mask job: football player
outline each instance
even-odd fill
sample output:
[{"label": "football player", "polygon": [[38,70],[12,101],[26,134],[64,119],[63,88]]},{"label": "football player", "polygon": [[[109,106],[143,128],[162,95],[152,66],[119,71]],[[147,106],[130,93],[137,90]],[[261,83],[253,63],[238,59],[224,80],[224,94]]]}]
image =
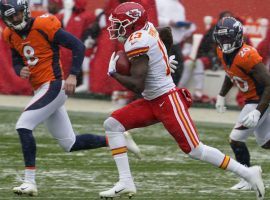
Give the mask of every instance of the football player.
[{"label": "football player", "polygon": [[121,4],[115,8],[110,17],[111,25],[108,29],[110,34],[110,39],[117,39],[121,42],[124,42],[124,48],[131,63],[130,76],[120,75],[116,70],[116,62],[119,57],[113,53],[108,67],[108,74],[129,89],[137,93],[141,93],[143,98],[132,102],[124,107],[112,113],[110,117],[105,120],[104,125],[110,148],[118,170],[119,176],[119,180],[114,187],[99,193],[100,197],[105,198],[113,198],[117,196],[125,195],[132,197],[136,192],[136,187],[130,170],[127,152],[126,143],[123,135],[124,131],[136,128],[148,126],[156,123],[161,122],[175,140],[179,147],[192,158],[210,163],[225,170],[231,171],[243,178],[251,184],[256,193],[258,200],[263,200],[265,191],[264,186],[261,176],[261,168],[257,166],[249,168],[237,162],[221,152],[217,149],[206,145],[201,142],[198,135],[197,130],[189,114],[188,109],[192,102],[190,93],[185,89],[176,88],[172,78],[166,49],[155,27],[147,19],[147,14],[144,9],[140,4],[131,2]]},{"label": "football player", "polygon": [[[221,89],[217,97],[216,106],[217,111],[221,113],[225,111],[225,97],[234,84],[237,86],[245,98],[245,105],[242,109],[235,125],[230,135],[230,145],[235,155],[237,161],[247,166],[250,166],[250,157],[249,152],[245,143],[249,135],[254,133],[258,145],[265,149],[270,149],[270,118],[269,113],[270,91],[270,75],[264,64],[262,62],[262,58],[258,53],[255,48],[244,43],[243,40],[243,28],[241,23],[233,17],[224,17],[217,24],[214,31],[214,38],[218,46],[217,51],[219,59],[222,61],[226,75]],[[241,181],[230,189],[238,190],[250,190],[252,186],[244,180]]]},{"label": "football player", "polygon": [[[106,146],[106,137],[91,134],[75,135],[75,134],[65,108],[64,104],[67,98],[67,94],[73,94],[77,81],[76,76],[79,73],[84,56],[84,45],[75,37],[62,29],[60,23],[57,18],[51,15],[44,15],[31,19],[27,0],[2,0],[0,4],[1,12],[1,17],[7,26],[3,33],[3,38],[10,45],[12,52],[13,65],[18,76],[29,80],[34,90],[34,95],[22,113],[17,122],[16,127],[20,140],[25,163],[25,172],[24,181],[20,186],[12,188],[16,194],[25,194],[35,196],[38,194],[35,178],[36,168],[36,144],[33,135],[33,131],[40,123],[44,122],[52,135],[58,142],[61,147],[67,152],[104,147]],[[62,67],[59,58],[59,45],[63,46],[72,50],[72,68],[67,79],[64,82]],[[135,151],[139,152],[138,147],[128,135],[128,142]]]}]

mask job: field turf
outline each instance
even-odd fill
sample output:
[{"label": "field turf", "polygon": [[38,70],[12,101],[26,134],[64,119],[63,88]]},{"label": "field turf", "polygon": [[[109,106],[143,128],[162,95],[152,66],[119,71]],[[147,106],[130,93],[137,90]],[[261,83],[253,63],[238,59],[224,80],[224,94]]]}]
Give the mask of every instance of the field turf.
[{"label": "field turf", "polygon": [[[20,148],[19,140],[14,127],[20,112],[15,109],[0,108],[0,199],[53,199],[57,200],[76,199],[99,199],[98,194],[99,192],[112,186],[117,181],[118,176],[114,161],[108,148],[104,148],[92,150],[69,153],[63,152],[56,142],[42,125],[37,128],[34,133],[36,138],[37,146],[37,180],[39,192],[39,197],[20,197],[12,193],[11,189],[19,184],[22,176],[23,164]],[[143,159],[139,160],[129,153],[131,167],[138,191],[133,200],[241,200],[255,200],[255,192],[240,192],[228,190],[232,185],[238,182],[238,178],[233,174],[214,167],[206,163],[190,159],[188,156],[181,152],[170,136],[160,124],[146,128],[138,129],[131,131],[135,140],[139,145],[143,154]],[[218,124],[198,124],[198,128],[201,140],[206,144],[218,148],[228,155],[233,155],[228,143],[228,137],[231,127]],[[107,115],[94,113],[81,113],[71,112],[70,116],[75,131],[81,133],[93,133],[104,134],[102,124]],[[270,182],[270,169],[269,152],[261,149],[255,143],[254,138],[250,138],[248,144],[252,158],[252,164],[258,164],[262,166],[264,172],[263,175],[267,189],[266,190],[266,199],[270,199],[270,194],[268,194]],[[128,199],[123,197],[120,199]]]}]

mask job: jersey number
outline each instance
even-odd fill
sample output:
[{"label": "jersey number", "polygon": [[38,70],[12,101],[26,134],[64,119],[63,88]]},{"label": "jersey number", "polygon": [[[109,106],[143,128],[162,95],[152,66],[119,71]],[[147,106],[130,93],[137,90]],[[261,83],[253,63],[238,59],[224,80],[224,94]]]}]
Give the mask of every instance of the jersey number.
[{"label": "jersey number", "polygon": [[39,60],[36,56],[35,58],[35,52],[34,48],[30,47],[32,46],[27,45],[25,47],[24,45],[23,52],[23,53],[27,61],[27,64],[30,66],[35,66]]},{"label": "jersey number", "polygon": [[250,48],[243,48],[240,52],[240,56],[243,57],[245,56],[246,52],[250,51]]},{"label": "jersey number", "polygon": [[240,90],[240,91],[245,92],[247,92],[249,88],[248,86],[248,82],[244,80],[239,77],[235,76],[232,77],[234,78],[232,78],[236,85]]}]

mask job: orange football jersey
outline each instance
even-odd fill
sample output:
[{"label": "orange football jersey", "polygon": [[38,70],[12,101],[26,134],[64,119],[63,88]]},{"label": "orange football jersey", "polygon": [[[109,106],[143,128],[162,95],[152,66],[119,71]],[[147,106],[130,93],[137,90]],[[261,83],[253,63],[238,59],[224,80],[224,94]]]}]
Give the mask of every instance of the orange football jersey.
[{"label": "orange football jersey", "polygon": [[244,44],[240,49],[233,60],[232,64],[230,66],[226,65],[226,64],[223,57],[223,53],[220,48],[217,48],[217,53],[219,58],[222,62],[224,69],[231,80],[239,89],[243,94],[246,100],[246,101],[255,100],[259,100],[261,95],[262,95],[263,87],[258,84],[251,75],[250,72],[255,65],[261,62],[262,62],[262,58],[258,53],[256,49],[251,46]]},{"label": "orange football jersey", "polygon": [[63,75],[60,59],[59,48],[57,44],[53,43],[53,39],[55,34],[61,27],[61,23],[55,16],[51,15],[45,14],[34,19],[31,29],[28,35],[24,37],[20,36],[13,30],[7,27],[3,33],[4,40],[14,49],[20,54],[23,59],[25,66],[29,66],[31,74],[29,80],[33,88],[36,89],[41,85],[46,82],[58,79],[62,79]]}]

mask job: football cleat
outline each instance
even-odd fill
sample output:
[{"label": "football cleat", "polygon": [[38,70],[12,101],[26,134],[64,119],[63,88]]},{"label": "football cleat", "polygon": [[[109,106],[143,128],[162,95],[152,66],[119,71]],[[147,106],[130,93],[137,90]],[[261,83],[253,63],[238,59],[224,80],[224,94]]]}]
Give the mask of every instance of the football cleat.
[{"label": "football cleat", "polygon": [[247,180],[241,179],[239,183],[235,184],[234,186],[229,189],[234,190],[248,191],[253,189],[252,188],[251,184],[246,181]]},{"label": "football cleat", "polygon": [[141,153],[139,148],[133,139],[130,133],[128,132],[124,132],[124,134],[126,141],[127,149],[134,154],[137,158],[141,159]]},{"label": "football cleat", "polygon": [[120,182],[120,181],[116,183],[114,187],[110,189],[99,193],[100,198],[103,199],[113,199],[115,197],[128,196],[129,200],[130,199],[136,194],[136,189],[135,185],[132,180],[130,183],[124,182]]},{"label": "football cleat", "polygon": [[20,185],[21,186],[15,187],[13,188],[13,192],[16,194],[20,195],[25,194],[31,196],[37,196],[38,194],[38,192],[36,184],[29,182],[25,182]]},{"label": "football cleat", "polygon": [[257,200],[262,200],[264,199],[265,191],[265,187],[262,178],[262,170],[260,166],[253,166],[249,168],[251,173],[251,176],[249,182],[251,184],[252,188],[256,193]]}]

